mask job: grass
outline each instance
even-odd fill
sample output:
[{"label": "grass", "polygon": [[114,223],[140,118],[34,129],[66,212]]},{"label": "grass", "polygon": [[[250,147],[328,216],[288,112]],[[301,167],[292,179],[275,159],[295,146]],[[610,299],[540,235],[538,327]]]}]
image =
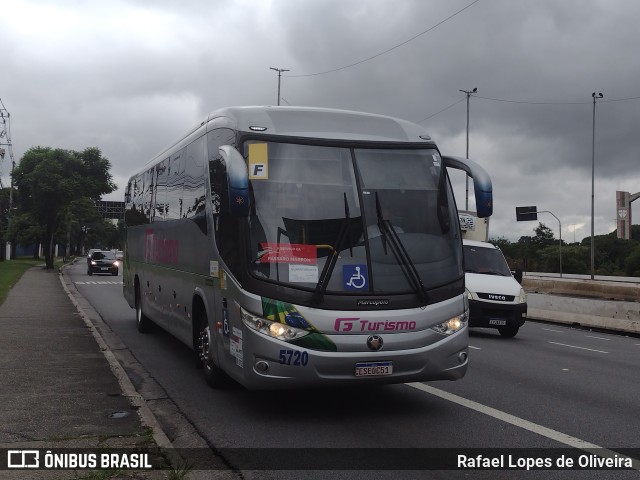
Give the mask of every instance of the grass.
[{"label": "grass", "polygon": [[[21,277],[25,271],[34,266],[40,265],[44,265],[44,259],[34,259],[31,257],[23,257],[12,260],[0,262],[0,305],[4,302],[10,289],[14,286]],[[53,267],[58,268],[62,263],[62,259],[56,259]]]}]

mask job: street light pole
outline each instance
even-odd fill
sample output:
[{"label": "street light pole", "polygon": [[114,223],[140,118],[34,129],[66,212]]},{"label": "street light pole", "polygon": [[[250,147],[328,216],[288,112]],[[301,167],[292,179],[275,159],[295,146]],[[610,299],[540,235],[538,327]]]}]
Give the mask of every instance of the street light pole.
[{"label": "street light pole", "polygon": [[[470,101],[469,101],[471,94],[477,92],[477,87],[470,91],[464,90],[458,90],[466,94],[467,114],[466,121],[466,159],[469,159],[469,107]],[[466,182],[465,183],[466,188],[465,189],[465,211],[469,209],[468,202],[469,204],[469,178],[468,173],[465,178]]]},{"label": "street light pole", "polygon": [[591,263],[591,279],[594,280],[594,257],[595,259],[594,250],[595,252],[594,245],[594,188],[595,166],[595,121],[596,103],[596,99],[603,98],[603,93],[592,93],[593,103],[593,111],[592,134],[592,159],[591,192],[591,237],[590,241],[591,245],[590,259]]},{"label": "street light pole", "polygon": [[558,217],[550,211],[539,211],[536,213],[548,213],[552,215],[558,221],[559,225],[559,263],[560,261],[559,270],[560,278],[562,278],[562,236],[561,223]]},{"label": "street light pole", "polygon": [[291,70],[285,69],[270,67],[270,69],[275,71],[278,72],[278,92],[277,105],[280,106],[280,100],[281,96],[280,94],[281,80],[281,76],[282,72],[287,72]]}]

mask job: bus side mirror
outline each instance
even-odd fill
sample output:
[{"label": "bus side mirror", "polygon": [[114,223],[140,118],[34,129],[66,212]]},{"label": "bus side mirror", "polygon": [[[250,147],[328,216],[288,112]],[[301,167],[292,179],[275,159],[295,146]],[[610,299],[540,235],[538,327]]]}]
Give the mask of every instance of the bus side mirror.
[{"label": "bus side mirror", "polygon": [[491,216],[493,212],[492,195],[492,183],[490,178],[486,171],[477,163],[468,159],[448,156],[442,156],[444,166],[465,171],[469,176],[473,178],[477,216],[480,218],[485,218]]},{"label": "bus side mirror", "polygon": [[243,157],[234,147],[227,145],[219,147],[219,152],[225,163],[227,172],[228,198],[230,210],[231,214],[238,217],[245,217],[249,215],[250,208],[249,197],[249,186],[247,166]]}]

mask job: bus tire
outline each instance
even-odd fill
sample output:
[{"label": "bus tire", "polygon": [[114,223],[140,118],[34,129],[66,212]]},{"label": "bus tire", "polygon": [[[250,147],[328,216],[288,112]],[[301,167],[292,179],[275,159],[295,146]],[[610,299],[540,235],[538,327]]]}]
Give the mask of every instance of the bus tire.
[{"label": "bus tire", "polygon": [[135,301],[136,323],[137,328],[140,333],[150,333],[153,329],[153,324],[151,320],[143,313],[142,308],[142,300],[139,283],[136,278],[135,289]]},{"label": "bus tire", "polygon": [[223,371],[215,364],[214,358],[213,344],[211,331],[205,310],[202,305],[198,305],[194,310],[194,325],[198,326],[198,333],[195,348],[199,361],[200,368],[202,368],[205,380],[208,385],[215,389],[221,388],[226,382],[227,377]]},{"label": "bus tire", "polygon": [[519,330],[519,327],[509,326],[503,326],[498,328],[498,330],[501,336],[507,338],[512,338],[516,336]]}]

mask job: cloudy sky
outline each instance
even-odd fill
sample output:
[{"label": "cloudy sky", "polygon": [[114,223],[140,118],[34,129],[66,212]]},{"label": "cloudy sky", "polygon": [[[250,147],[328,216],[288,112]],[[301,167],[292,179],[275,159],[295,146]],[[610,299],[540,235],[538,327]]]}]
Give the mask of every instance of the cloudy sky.
[{"label": "cloudy sky", "polygon": [[[636,0],[338,0],[12,0],[3,4],[0,19],[0,98],[9,114],[15,161],[29,148],[39,145],[81,150],[96,145],[111,162],[113,176],[120,189],[104,199],[121,201],[127,178],[160,150],[218,107],[241,105],[273,105],[277,103],[277,73],[269,67],[288,69],[282,76],[281,104],[286,105],[341,108],[390,115],[420,123],[432,134],[444,154],[466,156],[466,90],[479,89],[470,98],[469,156],[484,166],[493,179],[495,208],[489,235],[515,241],[522,235],[532,235],[537,222],[515,222],[515,206],[532,205],[551,212],[561,220],[563,239],[570,242],[590,236],[593,92],[604,93],[596,105],[595,152],[595,234],[605,234],[615,229],[615,191],[640,192],[640,3]],[[452,175],[460,209],[465,205],[464,176]],[[558,221],[547,213],[538,218],[558,235]],[[1,163],[3,185],[9,185],[9,156]]]}]

